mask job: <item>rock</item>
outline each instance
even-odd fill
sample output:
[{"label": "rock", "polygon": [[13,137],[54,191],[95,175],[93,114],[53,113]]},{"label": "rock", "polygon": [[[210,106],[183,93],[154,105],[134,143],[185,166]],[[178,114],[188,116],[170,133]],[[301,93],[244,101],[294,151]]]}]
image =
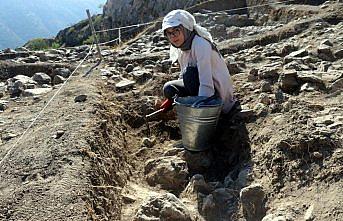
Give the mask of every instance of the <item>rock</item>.
[{"label": "rock", "polygon": [[250,70],[248,77],[248,81],[256,81],[258,78],[258,71],[259,73],[258,69],[253,68],[253,69]]},{"label": "rock", "polygon": [[214,189],[212,186],[205,182],[203,175],[199,174],[197,174],[193,176],[185,189],[182,193],[182,197],[192,198],[190,196],[198,193],[199,192],[206,195],[210,194]]},{"label": "rock", "polygon": [[163,72],[167,72],[170,67],[171,67],[172,63],[170,59],[165,59],[167,60],[163,60],[161,61],[162,69]]},{"label": "rock", "polygon": [[322,72],[327,72],[329,68],[332,64],[329,62],[324,61],[323,63],[322,61],[319,67],[319,71]]},{"label": "rock", "polygon": [[133,71],[134,69],[134,65],[130,64],[129,64],[125,67],[125,71],[129,73]]},{"label": "rock", "polygon": [[53,87],[49,84],[44,84],[40,86],[43,88],[51,88]]},{"label": "rock", "polygon": [[304,221],[311,221],[315,219],[313,218],[315,218],[313,214],[314,207],[312,204],[307,210],[304,216]]},{"label": "rock", "polygon": [[150,148],[154,146],[156,142],[156,139],[154,138],[151,139],[151,138],[144,137],[142,140],[142,146],[144,146]]},{"label": "rock", "polygon": [[40,61],[43,62],[45,62],[49,60],[49,58],[46,54],[45,52],[38,52],[36,55],[38,56]]},{"label": "rock", "polygon": [[322,59],[323,60],[330,61],[334,61],[335,59],[333,53],[331,49],[331,46],[324,45],[320,45],[317,49],[318,57]]},{"label": "rock", "polygon": [[0,100],[0,111],[3,111],[7,109],[8,101],[2,100]]},{"label": "rock", "polygon": [[144,171],[148,183],[152,186],[161,185],[162,189],[171,190],[177,191],[181,190],[187,181],[188,171],[187,163],[183,160],[177,156],[165,156],[167,157],[162,157],[155,159],[150,160],[146,163]]},{"label": "rock", "polygon": [[237,38],[241,36],[242,32],[241,33],[241,28],[233,26],[231,27],[226,28],[227,36],[227,37],[231,39],[232,38]]},{"label": "rock", "polygon": [[215,190],[204,199],[202,203],[200,213],[205,217],[207,221],[221,221],[230,220],[230,218],[235,211],[236,211],[235,206],[236,208],[237,202],[236,197],[234,191],[229,189],[224,188],[220,188]]},{"label": "rock", "polygon": [[227,65],[230,75],[233,75],[243,72],[242,68],[241,68],[240,64],[235,62],[236,63],[229,63],[228,61]]},{"label": "rock", "polygon": [[22,61],[26,63],[34,63],[39,61],[39,58],[35,56],[28,56],[30,57],[23,58]]},{"label": "rock", "polygon": [[122,199],[125,204],[131,204],[135,202],[136,202],[136,200],[135,196],[129,195],[125,194],[127,195],[122,195]]},{"label": "rock", "polygon": [[52,81],[53,85],[57,85],[65,82],[67,80],[65,78],[59,75],[55,75],[54,79],[53,77],[53,83]]},{"label": "rock", "polygon": [[317,76],[312,72],[298,72],[297,74],[297,78],[298,82],[302,84],[307,83],[312,83],[317,86],[321,89],[325,89],[326,87],[323,80],[319,77]]},{"label": "rock", "polygon": [[293,70],[293,69],[297,71],[307,70],[311,70],[312,69],[308,66],[304,64],[302,64],[302,61],[296,60],[293,61],[289,63],[284,65],[284,69],[287,70],[291,70],[289,69]]},{"label": "rock", "polygon": [[22,84],[26,85],[27,84],[36,84],[36,82],[29,77],[24,75],[18,75],[16,76],[11,79],[8,79],[13,82],[19,81],[23,83]]},{"label": "rock", "polygon": [[249,120],[255,116],[256,116],[256,114],[253,110],[249,109],[242,109],[239,113],[239,117],[243,119],[248,121]]},{"label": "rock", "polygon": [[343,57],[343,49],[339,49],[341,50],[338,50],[334,52],[334,56],[338,59],[342,59]]},{"label": "rock", "polygon": [[288,93],[292,93],[299,89],[300,85],[297,80],[297,72],[295,71],[286,71],[288,72],[283,72],[280,76],[278,81],[281,89],[285,92]]},{"label": "rock", "polygon": [[276,68],[262,68],[264,69],[260,69],[258,75],[260,79],[277,79],[279,76],[278,70],[280,69]]},{"label": "rock", "polygon": [[264,221],[286,221],[289,219],[287,219],[283,216],[272,214],[270,214],[266,216],[261,220]]},{"label": "rock", "polygon": [[54,68],[53,74],[56,75],[62,76],[64,78],[68,78],[70,76],[71,72],[68,68],[56,68],[55,70]]},{"label": "rock", "polygon": [[151,70],[155,68],[155,65],[151,64],[147,65],[144,65],[144,68],[147,69]]},{"label": "rock", "polygon": [[16,137],[17,137],[17,135],[13,133],[4,133],[6,134],[2,135],[2,140],[3,140],[7,141],[12,139]]},{"label": "rock", "polygon": [[[62,60],[62,57],[61,56],[57,54],[53,54],[47,53],[46,56],[48,59],[48,61],[57,61]],[[76,57],[81,57],[84,55],[81,53]]]},{"label": "rock", "polygon": [[234,185],[234,181],[231,176],[232,175],[229,175],[225,177],[224,182],[224,187],[227,188],[232,188]]},{"label": "rock", "polygon": [[253,109],[256,114],[256,116],[260,117],[264,117],[265,116],[268,114],[268,109],[265,105],[261,103],[257,103],[254,108],[255,109]]},{"label": "rock", "polygon": [[272,91],[272,87],[270,83],[266,81],[262,81],[261,84],[260,91],[263,92],[271,92]]},{"label": "rock", "polygon": [[136,221],[192,221],[190,213],[183,203],[174,195],[170,193],[167,193],[163,195],[154,196],[150,196],[140,207],[132,220]]},{"label": "rock", "polygon": [[20,52],[30,52],[28,51],[30,50],[25,47],[19,47],[15,49],[15,51]]},{"label": "rock", "polygon": [[14,81],[13,79],[9,79],[7,82],[7,90],[9,93],[11,97],[18,96],[20,96],[21,92],[26,89],[25,88],[25,87],[23,83],[21,82],[23,81]]},{"label": "rock", "polygon": [[87,99],[87,95],[83,94],[79,95],[74,98],[74,102],[85,102]]},{"label": "rock", "polygon": [[247,167],[243,169],[239,172],[237,180],[235,181],[236,185],[240,188],[242,188],[246,186],[249,180],[249,176],[251,172],[251,168],[249,167]]},{"label": "rock", "polygon": [[18,96],[22,93],[21,92],[28,88],[28,85],[34,85],[38,83],[34,81],[31,78],[24,75],[18,75],[14,77],[7,80],[7,90],[10,94],[12,96]]},{"label": "rock", "polygon": [[323,154],[322,154],[319,152],[313,152],[313,157],[314,157],[318,159],[322,159],[323,158]]},{"label": "rock", "polygon": [[113,75],[113,74],[110,70],[104,69],[100,69],[101,74],[100,75],[102,76],[109,77]]},{"label": "rock", "polygon": [[42,85],[43,84],[50,84],[51,82],[51,77],[45,73],[35,73],[32,78],[32,80],[36,81],[37,83]]},{"label": "rock", "polygon": [[34,84],[29,84],[31,83],[25,85],[26,89],[33,89],[37,86]]},{"label": "rock", "polygon": [[327,126],[334,123],[334,117],[331,115],[324,115],[326,116],[317,117],[313,119],[314,124],[317,126],[321,125],[325,125]]},{"label": "rock", "polygon": [[152,42],[156,44],[157,43],[160,41],[160,36],[156,35],[155,34],[152,38]]},{"label": "rock", "polygon": [[282,48],[280,52],[279,53],[280,55],[284,57],[285,56],[296,50],[296,47],[294,45],[290,44],[285,44]]},{"label": "rock", "polygon": [[22,92],[22,96],[26,97],[35,96],[36,96],[48,93],[48,92],[52,91],[52,88],[36,88],[34,89],[27,89]]},{"label": "rock", "polygon": [[328,39],[323,40],[320,44],[322,45],[333,46],[333,43]]},{"label": "rock", "polygon": [[213,156],[211,152],[210,151],[196,152],[185,151],[183,155],[183,159],[187,162],[188,168],[192,173],[202,173],[206,172],[211,165],[213,160]]},{"label": "rock", "polygon": [[306,83],[302,85],[300,89],[300,92],[305,92],[303,91],[308,92],[319,90],[319,87],[316,85],[312,83]]},{"label": "rock", "polygon": [[268,94],[264,93],[261,93],[258,98],[258,101],[263,104],[267,105],[271,103],[271,99],[269,98]]},{"label": "rock", "polygon": [[10,48],[7,48],[3,50],[3,53],[16,53],[16,51]]},{"label": "rock", "polygon": [[304,57],[308,55],[309,54],[307,50],[305,49],[300,49],[302,50],[295,51],[291,53],[284,58],[284,64],[286,64],[294,60],[296,59],[294,58]]},{"label": "rock", "polygon": [[132,74],[133,78],[137,83],[142,84],[144,83],[152,77],[152,73],[148,71],[144,71],[144,70],[142,71],[133,71]]},{"label": "rock", "polygon": [[338,91],[343,89],[343,78],[341,78],[337,80],[332,83],[329,87],[329,89],[333,92]]},{"label": "rock", "polygon": [[240,198],[243,210],[244,215],[247,221],[251,221],[260,220],[264,217],[266,213],[265,202],[265,193],[261,185],[259,184],[253,184],[249,186],[242,189],[240,193]]},{"label": "rock", "polygon": [[63,130],[58,130],[57,132],[56,130],[56,134],[52,137],[55,139],[59,139],[62,135],[63,137],[63,134],[66,132]]},{"label": "rock", "polygon": [[131,80],[125,79],[122,80],[115,85],[116,89],[119,90],[127,90],[132,89],[136,82]]}]

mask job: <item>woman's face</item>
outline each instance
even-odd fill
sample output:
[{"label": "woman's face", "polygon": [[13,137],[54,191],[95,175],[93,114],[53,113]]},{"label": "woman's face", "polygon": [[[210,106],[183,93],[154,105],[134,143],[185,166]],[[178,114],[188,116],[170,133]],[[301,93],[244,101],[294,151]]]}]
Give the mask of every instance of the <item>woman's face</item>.
[{"label": "woman's face", "polygon": [[177,27],[173,27],[166,29],[166,31],[165,32],[168,39],[174,46],[179,47],[184,43],[185,39],[182,29],[183,28],[179,26]]}]

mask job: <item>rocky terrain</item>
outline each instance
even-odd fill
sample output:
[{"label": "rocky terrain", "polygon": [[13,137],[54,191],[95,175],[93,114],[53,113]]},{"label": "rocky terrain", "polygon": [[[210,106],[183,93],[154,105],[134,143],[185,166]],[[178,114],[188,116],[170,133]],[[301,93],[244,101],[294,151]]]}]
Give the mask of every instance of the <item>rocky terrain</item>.
[{"label": "rocky terrain", "polygon": [[208,151],[197,153],[187,151],[180,147],[181,134],[175,111],[148,119],[143,116],[154,111],[162,95],[161,88],[166,81],[177,78],[179,68],[168,60],[169,45],[162,33],[154,26],[124,44],[114,47],[102,47],[103,60],[99,66],[93,67],[98,60],[95,50],[89,46],[82,46],[44,51],[7,50],[0,53],[0,137],[0,220],[84,220],[187,221],[204,220],[208,221],[243,220],[250,221],[343,220],[342,202],[343,152],[342,147],[343,135],[343,2],[331,1],[319,5],[285,4],[271,5],[269,10],[250,10],[249,15],[210,11],[205,8],[194,12],[197,21],[211,31],[228,65],[242,109],[219,120],[214,144]]}]

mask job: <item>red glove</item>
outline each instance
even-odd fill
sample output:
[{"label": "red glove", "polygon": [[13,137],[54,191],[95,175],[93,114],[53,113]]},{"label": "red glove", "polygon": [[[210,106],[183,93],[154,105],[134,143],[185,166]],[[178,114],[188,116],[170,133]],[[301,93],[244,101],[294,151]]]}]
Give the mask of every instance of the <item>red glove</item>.
[{"label": "red glove", "polygon": [[173,100],[171,99],[168,99],[164,100],[160,107],[160,109],[163,109],[162,112],[167,112],[171,110],[172,110],[173,106]]}]

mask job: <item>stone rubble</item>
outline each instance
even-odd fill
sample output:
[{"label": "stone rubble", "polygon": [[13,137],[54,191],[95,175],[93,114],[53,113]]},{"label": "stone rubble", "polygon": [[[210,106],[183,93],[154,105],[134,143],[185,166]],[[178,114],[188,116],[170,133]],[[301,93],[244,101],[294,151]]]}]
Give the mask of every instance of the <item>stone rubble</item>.
[{"label": "stone rubble", "polygon": [[133,219],[135,221],[160,221],[158,220],[171,221],[175,220],[182,221],[193,221],[190,213],[183,203],[174,195],[170,193],[165,194],[160,196],[151,196],[141,205]]}]

